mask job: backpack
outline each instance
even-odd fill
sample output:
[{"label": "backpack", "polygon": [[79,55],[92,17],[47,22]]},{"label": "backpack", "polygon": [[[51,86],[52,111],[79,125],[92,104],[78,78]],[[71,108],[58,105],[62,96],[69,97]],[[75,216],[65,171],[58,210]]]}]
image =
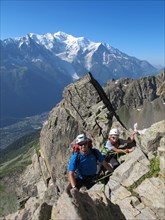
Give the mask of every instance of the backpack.
[{"label": "backpack", "polygon": [[[79,151],[79,145],[77,144],[75,144],[73,148],[73,154]],[[92,146],[93,148],[92,139],[88,138],[88,146],[91,150]]]},{"label": "backpack", "polygon": [[[96,149],[91,149],[92,152],[96,159],[96,163],[99,158],[99,156]],[[76,166],[78,166],[80,162],[80,152],[79,150],[76,156]]]}]

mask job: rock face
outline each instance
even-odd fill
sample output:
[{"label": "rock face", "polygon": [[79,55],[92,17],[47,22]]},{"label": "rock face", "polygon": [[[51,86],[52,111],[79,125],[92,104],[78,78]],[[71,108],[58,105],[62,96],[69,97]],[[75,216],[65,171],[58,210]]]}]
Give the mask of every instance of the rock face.
[{"label": "rock face", "polygon": [[14,220],[18,219],[23,220],[61,220],[65,219],[72,220],[86,220],[90,219],[103,220],[110,219],[114,220],[118,219],[123,220],[164,220],[164,213],[165,209],[164,198],[164,183],[165,179],[164,166],[164,137],[165,139],[164,128],[165,120],[159,122],[150,127],[144,134],[139,135],[136,139],[136,148],[133,152],[123,156],[121,159],[121,164],[113,173],[105,186],[99,182],[87,192],[82,189],[79,193],[71,192],[71,197],[66,193],[65,189],[68,183],[67,169],[73,146],[73,141],[77,134],[84,132],[93,139],[93,143],[99,150],[106,139],[110,128],[116,126],[127,136],[130,135],[130,131],[128,131],[124,128],[102,88],[93,78],[91,74],[87,74],[84,78],[66,87],[63,94],[64,98],[50,113],[48,121],[44,123],[40,138],[40,154],[34,152],[32,158],[32,163],[20,176],[16,189],[19,200],[20,210],[13,214],[8,215],[2,220]]},{"label": "rock face", "polygon": [[100,191],[91,192],[91,191],[85,193],[72,191],[72,198],[69,198],[67,194],[65,193],[62,194],[58,201],[57,206],[53,207],[52,214],[52,219],[58,220],[61,219],[68,219],[72,220],[73,219],[78,220],[76,219],[83,220],[88,220],[92,219],[99,220],[111,219],[113,220],[117,219],[124,220],[125,218],[120,209],[118,205],[113,205],[115,204],[111,203],[109,199],[107,199],[104,193]]},{"label": "rock face", "polygon": [[[133,127],[134,123],[138,122],[139,126],[141,129],[149,127],[154,123],[160,121],[164,119],[164,107],[163,103],[165,99],[164,91],[164,72],[163,72],[156,76],[150,76],[135,80],[126,78],[124,78],[117,80],[112,80],[108,81],[104,87],[104,89],[114,108],[117,112],[124,123],[129,127]],[[147,113],[150,112],[150,114]]]}]

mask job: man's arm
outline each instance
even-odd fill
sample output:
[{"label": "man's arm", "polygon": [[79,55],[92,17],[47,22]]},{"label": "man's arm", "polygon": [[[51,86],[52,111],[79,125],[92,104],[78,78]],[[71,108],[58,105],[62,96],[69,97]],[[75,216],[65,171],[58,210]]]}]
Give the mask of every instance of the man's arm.
[{"label": "man's arm", "polygon": [[135,150],[135,148],[134,147],[130,149],[122,149],[114,147],[113,150],[114,152],[121,153],[129,153]]},{"label": "man's arm", "polygon": [[127,143],[132,143],[134,141],[135,137],[138,133],[139,132],[134,132],[131,137],[127,140]]},{"label": "man's arm", "polygon": [[69,180],[72,187],[72,188],[76,188],[77,190],[76,185],[76,181],[74,175],[74,171],[69,171]]}]

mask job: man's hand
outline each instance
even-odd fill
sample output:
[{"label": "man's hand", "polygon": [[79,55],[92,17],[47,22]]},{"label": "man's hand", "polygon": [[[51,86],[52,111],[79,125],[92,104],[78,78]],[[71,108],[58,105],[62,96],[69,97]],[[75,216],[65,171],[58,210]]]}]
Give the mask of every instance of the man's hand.
[{"label": "man's hand", "polygon": [[76,186],[72,186],[72,188],[73,190],[78,191],[78,190]]},{"label": "man's hand", "polygon": [[134,151],[135,150],[134,146],[133,148],[129,149],[128,150],[129,153]]}]

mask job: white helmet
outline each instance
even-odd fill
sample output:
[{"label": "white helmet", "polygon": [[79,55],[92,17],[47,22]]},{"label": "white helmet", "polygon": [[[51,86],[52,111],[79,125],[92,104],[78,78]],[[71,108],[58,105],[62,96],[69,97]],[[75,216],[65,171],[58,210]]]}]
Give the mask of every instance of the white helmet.
[{"label": "white helmet", "polygon": [[120,131],[116,128],[114,128],[110,130],[109,135],[120,135]]},{"label": "white helmet", "polygon": [[88,138],[83,134],[81,134],[77,136],[76,139],[76,144],[78,144],[82,142],[87,142],[88,140]]}]

